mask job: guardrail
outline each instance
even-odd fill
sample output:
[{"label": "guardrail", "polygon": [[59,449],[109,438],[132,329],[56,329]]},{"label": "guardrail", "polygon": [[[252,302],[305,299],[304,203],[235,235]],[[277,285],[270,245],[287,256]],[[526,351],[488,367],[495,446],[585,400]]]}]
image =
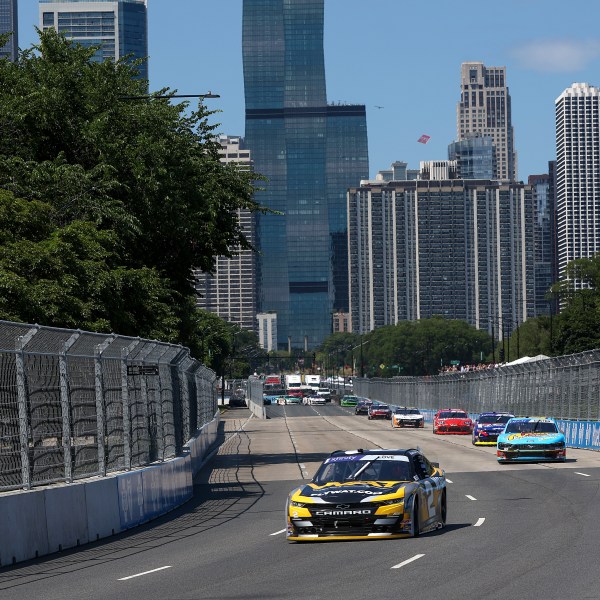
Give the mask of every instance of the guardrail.
[{"label": "guardrail", "polygon": [[213,420],[217,409],[215,374],[190,356],[188,349],[180,346],[136,338],[0,321],[0,490],[25,489],[56,482],[68,482],[118,471],[126,471],[181,455],[185,444],[200,429]]},{"label": "guardrail", "polygon": [[423,411],[434,411],[447,407],[461,408],[474,416],[487,411],[509,412],[518,416],[535,415],[549,416],[558,420],[561,428],[565,433],[568,446],[600,450],[600,350],[596,350],[577,354],[476,371],[457,372],[425,377],[398,377],[390,379],[375,379],[356,378],[352,381],[356,395],[382,401],[394,406],[417,406]]}]

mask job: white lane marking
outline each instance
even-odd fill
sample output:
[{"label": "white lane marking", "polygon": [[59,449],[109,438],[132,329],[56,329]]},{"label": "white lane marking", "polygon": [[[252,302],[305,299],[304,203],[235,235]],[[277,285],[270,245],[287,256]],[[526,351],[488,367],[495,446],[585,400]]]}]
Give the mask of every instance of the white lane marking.
[{"label": "white lane marking", "polygon": [[479,518],[477,522],[474,525],[474,527],[478,527],[482,525],[485,521],[485,518]]},{"label": "white lane marking", "polygon": [[452,480],[446,479],[446,482],[452,484],[453,482]]},{"label": "white lane marking", "polygon": [[286,530],[287,529],[282,529],[282,530],[275,532],[269,535],[271,536],[275,536],[285,532]]},{"label": "white lane marking", "polygon": [[465,495],[467,498],[473,501],[477,500],[476,499],[476,498],[470,495]]},{"label": "white lane marking", "polygon": [[117,579],[120,581],[124,581],[135,578],[167,569],[172,568],[172,566],[164,566],[159,568],[147,571],[133,575]]},{"label": "white lane marking", "polygon": [[400,563],[391,567],[391,569],[397,569],[402,567],[425,556],[425,554],[417,554],[417,555]]},{"label": "white lane marking", "polygon": [[301,469],[305,469],[306,468],[305,465],[300,463],[299,465]]},{"label": "white lane marking", "polygon": [[591,475],[583,473],[577,472],[574,473],[582,476],[588,477],[592,476]]}]

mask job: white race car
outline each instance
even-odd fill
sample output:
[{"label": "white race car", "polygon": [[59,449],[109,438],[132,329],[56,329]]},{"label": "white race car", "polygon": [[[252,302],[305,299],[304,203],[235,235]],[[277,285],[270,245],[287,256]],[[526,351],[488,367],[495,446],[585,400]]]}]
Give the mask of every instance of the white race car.
[{"label": "white race car", "polygon": [[409,426],[413,427],[424,428],[424,415],[420,413],[419,409],[414,407],[399,407],[394,410],[392,414],[391,424],[393,428],[400,428]]}]

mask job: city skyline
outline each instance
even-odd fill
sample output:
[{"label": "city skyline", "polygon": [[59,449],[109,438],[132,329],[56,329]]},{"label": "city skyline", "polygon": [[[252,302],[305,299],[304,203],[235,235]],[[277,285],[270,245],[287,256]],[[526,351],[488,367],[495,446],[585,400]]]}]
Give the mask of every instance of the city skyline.
[{"label": "city skyline", "polygon": [[[365,11],[362,0],[325,0],[325,72],[327,80],[327,96],[330,101],[366,104],[371,177],[398,159],[407,162],[409,168],[417,169],[421,160],[442,160],[447,158],[447,145],[456,139],[456,105],[460,97],[460,70],[462,62],[477,61],[506,68],[512,102],[519,180],[526,181],[529,175],[547,172],[547,161],[555,159],[554,100],[574,81],[600,85],[600,37],[595,28],[600,7],[583,0],[574,0],[567,11],[555,0],[509,0],[499,17],[496,10],[468,0],[453,4],[435,0],[426,22],[418,6],[400,4],[395,0],[378,0]],[[224,111],[214,116],[221,134],[244,136],[244,99],[241,44],[242,0],[229,0],[219,3],[199,3],[192,0],[178,0],[176,12],[170,4],[149,2],[150,90],[168,86],[183,93],[202,93],[210,90],[222,97],[210,102],[210,108]],[[19,4],[19,46],[28,47],[37,40],[33,27],[38,25],[38,2]],[[416,142],[422,133],[432,136],[427,145]],[[436,94],[426,93],[432,84]],[[198,33],[206,21],[211,24]]]}]

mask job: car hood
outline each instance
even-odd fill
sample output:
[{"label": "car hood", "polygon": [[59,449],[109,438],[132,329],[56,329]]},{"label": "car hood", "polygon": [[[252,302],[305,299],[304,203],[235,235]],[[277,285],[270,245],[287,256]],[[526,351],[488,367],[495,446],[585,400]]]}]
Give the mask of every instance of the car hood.
[{"label": "car hood", "polygon": [[352,504],[366,502],[377,502],[395,498],[402,499],[408,491],[414,485],[410,482],[370,481],[362,481],[360,482],[342,482],[330,483],[320,486],[312,483],[304,485],[293,492],[291,499],[298,502],[313,504],[336,504],[343,503]]},{"label": "car hood", "polygon": [[394,413],[394,417],[400,419],[410,419],[408,420],[423,418],[423,414],[406,414]]},{"label": "car hood", "polygon": [[561,433],[554,433],[552,432],[548,433],[542,432],[538,433],[532,432],[534,433],[504,433],[499,436],[498,443],[527,444],[546,444],[564,441],[564,435]]}]

